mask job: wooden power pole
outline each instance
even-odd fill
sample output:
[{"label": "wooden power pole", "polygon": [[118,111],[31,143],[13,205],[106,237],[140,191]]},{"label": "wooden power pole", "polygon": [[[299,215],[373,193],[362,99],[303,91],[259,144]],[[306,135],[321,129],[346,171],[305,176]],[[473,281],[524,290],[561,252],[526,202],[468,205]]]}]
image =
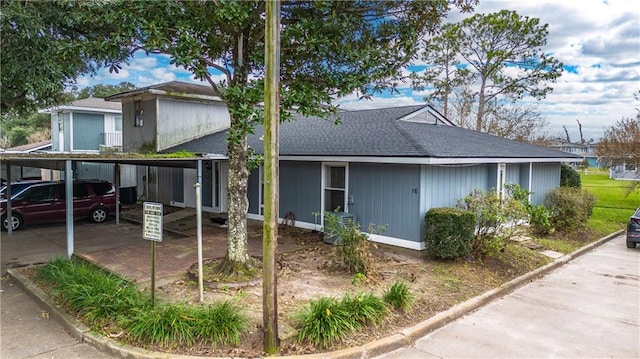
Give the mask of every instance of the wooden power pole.
[{"label": "wooden power pole", "polygon": [[279,195],[279,114],[280,44],[280,1],[267,0],[266,7],[265,60],[266,66],[264,103],[265,107],[264,130],[264,210],[263,237],[263,327],[264,335],[263,348],[266,353],[273,354],[279,350],[278,335],[277,288],[276,254],[277,246]]}]

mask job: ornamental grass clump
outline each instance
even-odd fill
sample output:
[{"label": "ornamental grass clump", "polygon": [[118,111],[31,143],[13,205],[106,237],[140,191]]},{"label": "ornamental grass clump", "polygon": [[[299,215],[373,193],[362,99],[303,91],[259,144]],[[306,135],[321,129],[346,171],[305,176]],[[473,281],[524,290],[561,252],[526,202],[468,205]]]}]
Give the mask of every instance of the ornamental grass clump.
[{"label": "ornamental grass clump", "polygon": [[396,281],[383,295],[383,300],[395,309],[403,311],[408,311],[412,308],[414,300],[414,295],[410,291],[408,285],[404,282],[400,281]]},{"label": "ornamental grass clump", "polygon": [[387,305],[383,299],[371,293],[362,293],[362,292],[355,295],[350,295],[348,294],[344,296],[340,304],[343,307],[354,316],[355,320],[362,325],[376,325],[381,323],[388,311]]},{"label": "ornamental grass clump", "polygon": [[361,325],[349,311],[346,307],[341,304],[336,298],[330,297],[322,297],[317,300],[311,300],[308,305],[304,307],[302,311],[296,314],[295,318],[298,323],[298,342],[308,341],[319,347],[326,348],[339,341],[345,336],[354,332],[360,329]]}]

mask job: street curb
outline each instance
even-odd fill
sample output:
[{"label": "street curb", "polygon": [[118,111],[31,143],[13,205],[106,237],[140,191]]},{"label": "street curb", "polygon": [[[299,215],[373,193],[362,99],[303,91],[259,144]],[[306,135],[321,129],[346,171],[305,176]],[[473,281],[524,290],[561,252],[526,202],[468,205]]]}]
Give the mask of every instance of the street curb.
[{"label": "street curb", "polygon": [[[413,326],[403,329],[396,333],[360,346],[331,352],[294,356],[271,356],[267,358],[280,359],[346,359],[369,358],[412,345],[416,340],[481,307],[498,298],[502,297],[527,284],[618,236],[625,231],[620,230],[591,243],[544,266],[525,274],[489,291],[470,299]],[[16,281],[18,285],[41,306],[48,310],[51,316],[59,322],[73,336],[84,341],[102,351],[125,358],[144,359],[164,358],[169,359],[216,359],[216,357],[210,357],[179,355],[161,352],[151,351],[118,342],[110,338],[91,332],[88,327],[66,313],[59,307],[39,288],[32,281],[15,269],[6,270]],[[228,357],[217,357],[217,359],[228,359]]]}]

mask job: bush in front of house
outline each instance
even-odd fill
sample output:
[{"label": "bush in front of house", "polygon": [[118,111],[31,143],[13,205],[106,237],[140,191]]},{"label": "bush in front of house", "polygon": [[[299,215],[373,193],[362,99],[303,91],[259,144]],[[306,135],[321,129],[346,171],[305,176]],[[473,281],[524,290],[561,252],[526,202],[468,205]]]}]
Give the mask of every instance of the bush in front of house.
[{"label": "bush in front of house", "polygon": [[557,231],[564,232],[569,232],[584,229],[596,203],[596,197],[586,191],[579,188],[565,187],[560,187],[549,192],[546,197],[545,204],[551,213],[550,219],[550,223]]},{"label": "bush in front of house", "polygon": [[[343,223],[339,217],[333,213],[329,212],[325,214],[325,221],[324,232],[330,236],[337,236],[333,258],[335,265],[344,269],[351,274],[361,273],[367,277],[377,277],[377,267],[370,249],[372,245],[369,241],[368,235],[360,230],[359,225],[355,223]],[[368,232],[376,232],[377,228],[370,228]]]},{"label": "bush in front of house", "polygon": [[562,165],[561,163],[560,184],[561,187],[568,187],[581,188],[581,181],[579,173],[575,169],[568,165],[563,163]]},{"label": "bush in front of house", "polygon": [[474,240],[472,246],[472,253],[488,256],[493,256],[503,251],[508,241],[520,235],[522,231],[520,224],[529,219],[529,215],[526,206],[520,201],[508,196],[503,201],[497,192],[493,189],[486,192],[481,190],[476,189],[459,201],[458,207],[465,209],[475,214],[477,227]]},{"label": "bush in front of house", "polygon": [[471,212],[457,208],[431,208],[425,215],[425,241],[427,254],[435,257],[444,259],[464,257],[471,252],[476,222],[475,215]]},{"label": "bush in front of house", "polygon": [[528,214],[530,227],[532,233],[538,235],[545,235],[550,233],[553,229],[550,223],[550,211],[543,205],[534,205],[529,202],[529,197],[533,192],[527,190],[516,184],[505,184],[505,189],[507,194],[510,198],[519,202],[524,206]]}]

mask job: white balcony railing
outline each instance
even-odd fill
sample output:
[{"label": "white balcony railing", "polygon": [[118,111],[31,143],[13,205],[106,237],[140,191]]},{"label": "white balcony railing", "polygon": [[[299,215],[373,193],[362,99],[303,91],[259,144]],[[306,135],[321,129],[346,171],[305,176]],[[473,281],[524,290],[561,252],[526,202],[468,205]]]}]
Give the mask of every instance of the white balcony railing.
[{"label": "white balcony railing", "polygon": [[103,144],[108,147],[121,147],[122,145],[122,132],[106,132],[104,133],[103,134]]}]

